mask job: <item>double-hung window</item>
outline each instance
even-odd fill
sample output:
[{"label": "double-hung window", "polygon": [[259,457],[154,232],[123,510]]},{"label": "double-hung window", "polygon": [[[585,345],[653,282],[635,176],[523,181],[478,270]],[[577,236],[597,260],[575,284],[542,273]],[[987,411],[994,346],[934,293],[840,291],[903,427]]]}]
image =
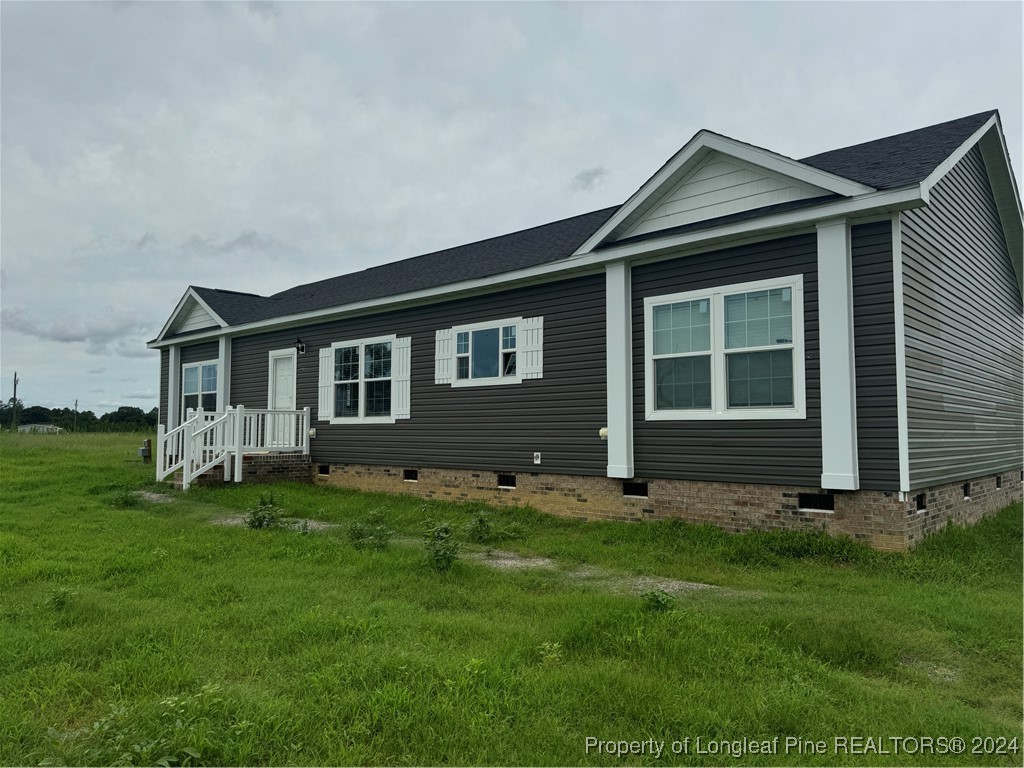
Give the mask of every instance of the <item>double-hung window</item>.
[{"label": "double-hung window", "polygon": [[217,386],[218,366],[216,361],[182,365],[182,405],[184,410],[203,408],[207,411],[217,411]]},{"label": "double-hung window", "polygon": [[335,424],[352,423],[394,423],[395,418],[409,418],[410,350],[409,337],[399,338],[392,336],[337,342],[320,351],[320,393],[318,418]]},{"label": "double-hung window", "polygon": [[525,379],[542,377],[543,317],[505,319],[443,329],[436,332],[435,382],[461,386],[479,386],[519,383]]},{"label": "double-hung window", "polygon": [[645,299],[646,419],[726,419],[805,418],[802,275],[781,279],[767,280]]}]

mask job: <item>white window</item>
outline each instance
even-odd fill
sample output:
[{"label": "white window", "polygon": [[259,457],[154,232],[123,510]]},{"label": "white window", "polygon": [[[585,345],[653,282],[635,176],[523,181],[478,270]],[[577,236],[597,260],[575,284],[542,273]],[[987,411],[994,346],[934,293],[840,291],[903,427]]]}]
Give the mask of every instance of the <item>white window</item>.
[{"label": "white window", "polygon": [[462,387],[521,383],[525,379],[542,378],[543,358],[543,317],[524,318],[520,317],[479,323],[438,330],[435,336],[435,383]]},{"label": "white window", "polygon": [[728,419],[805,418],[804,353],[802,275],[781,279],[767,280],[645,299],[645,327],[646,419],[667,419]]},{"label": "white window", "polygon": [[217,361],[207,361],[182,366],[182,402],[183,412],[201,407],[206,411],[217,411],[217,390],[218,366]]},{"label": "white window", "polygon": [[338,342],[320,350],[320,363],[318,419],[335,424],[356,423],[393,423],[398,419],[410,417],[410,338],[393,336]]}]

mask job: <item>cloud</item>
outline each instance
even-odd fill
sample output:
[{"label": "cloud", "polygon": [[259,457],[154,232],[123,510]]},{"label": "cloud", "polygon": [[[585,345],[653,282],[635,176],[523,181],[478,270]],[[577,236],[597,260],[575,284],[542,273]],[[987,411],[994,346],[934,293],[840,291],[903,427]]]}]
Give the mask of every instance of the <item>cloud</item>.
[{"label": "cloud", "polygon": [[274,238],[260,233],[254,230],[247,230],[232,239],[224,241],[213,237],[204,237],[194,234],[182,243],[181,247],[186,250],[202,254],[218,254],[225,255],[237,252],[267,252],[278,245]]},{"label": "cloud", "polygon": [[280,17],[281,11],[279,4],[268,0],[250,0],[246,6],[248,13],[266,20],[272,20]]},{"label": "cloud", "polygon": [[131,358],[153,356],[153,352],[145,348],[145,341],[152,331],[152,318],[141,321],[136,317],[129,317],[109,310],[101,311],[85,316],[66,314],[41,319],[19,307],[0,310],[0,320],[5,328],[40,340],[61,343],[85,343],[90,354],[111,355]]},{"label": "cloud", "polygon": [[103,367],[94,368],[87,371],[87,375],[100,375],[106,373],[107,368]]},{"label": "cloud", "polygon": [[603,167],[593,167],[581,171],[573,177],[570,183],[570,188],[574,191],[590,191],[601,184],[608,175],[608,171]]},{"label": "cloud", "polygon": [[137,400],[155,400],[158,396],[157,390],[151,390],[149,391],[143,391],[124,394],[120,395],[122,399]]}]

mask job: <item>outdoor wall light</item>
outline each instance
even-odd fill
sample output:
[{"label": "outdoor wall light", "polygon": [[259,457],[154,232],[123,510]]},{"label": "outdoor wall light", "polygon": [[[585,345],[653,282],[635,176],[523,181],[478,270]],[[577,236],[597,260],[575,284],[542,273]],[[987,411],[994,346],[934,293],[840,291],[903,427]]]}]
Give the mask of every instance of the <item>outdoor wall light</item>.
[{"label": "outdoor wall light", "polygon": [[305,345],[301,338],[297,338],[294,344],[296,350],[299,355],[304,354],[305,350]]}]

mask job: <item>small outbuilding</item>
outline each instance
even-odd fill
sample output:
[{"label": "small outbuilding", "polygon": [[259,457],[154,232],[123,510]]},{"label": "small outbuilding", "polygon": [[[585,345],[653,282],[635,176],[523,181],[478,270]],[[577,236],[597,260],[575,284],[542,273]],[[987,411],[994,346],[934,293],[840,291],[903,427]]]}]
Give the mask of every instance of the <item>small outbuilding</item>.
[{"label": "small outbuilding", "polygon": [[64,429],[52,424],[30,424],[26,425],[18,425],[18,433],[36,433],[55,434],[64,432]]}]

